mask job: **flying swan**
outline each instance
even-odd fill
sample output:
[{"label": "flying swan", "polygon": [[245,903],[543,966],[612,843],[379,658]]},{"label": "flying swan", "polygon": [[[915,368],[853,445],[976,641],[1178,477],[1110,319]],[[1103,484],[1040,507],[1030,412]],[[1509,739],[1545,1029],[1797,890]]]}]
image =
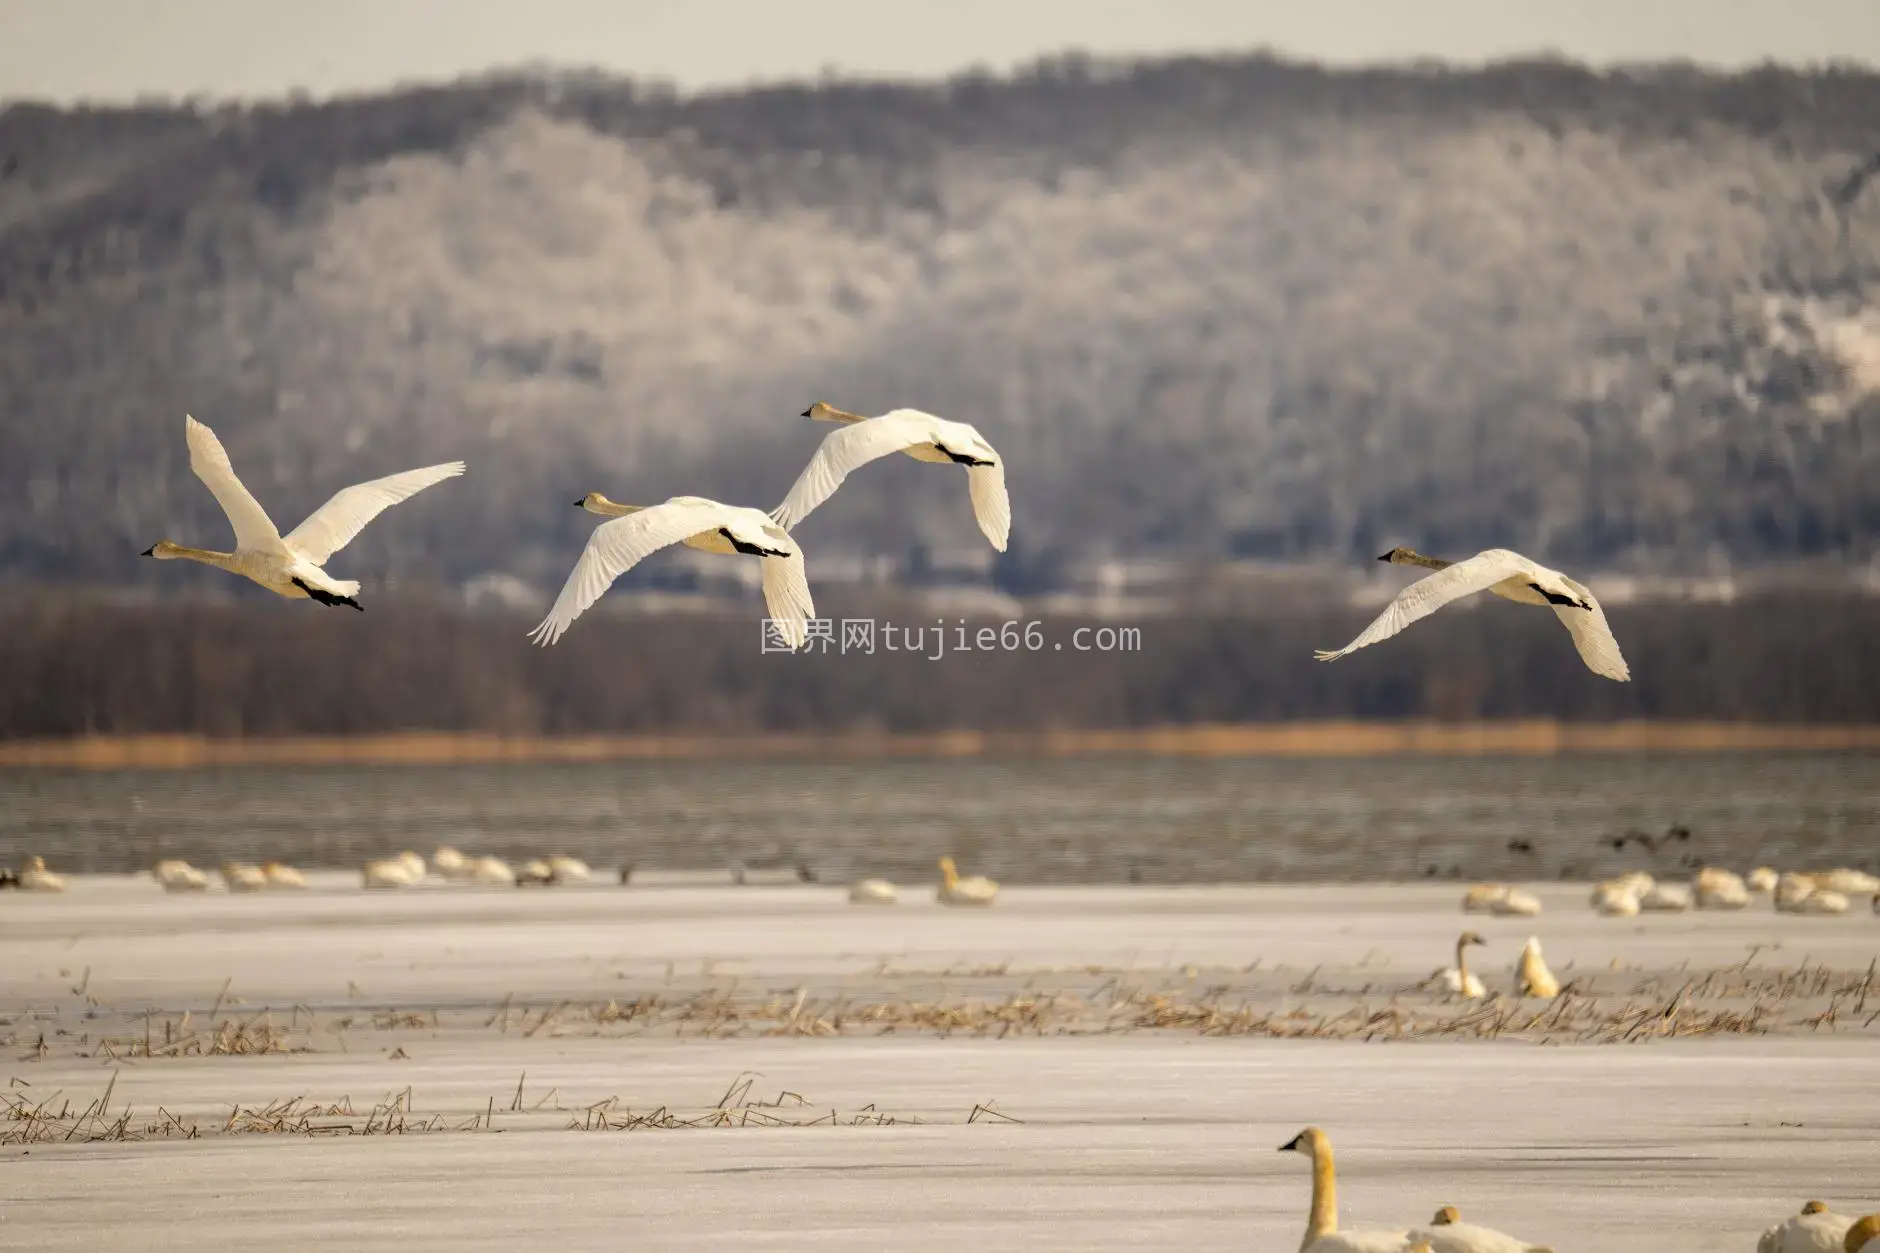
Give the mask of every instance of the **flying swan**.
[{"label": "flying swan", "polygon": [[657,506],[643,507],[615,503],[596,491],[573,503],[580,508],[617,519],[596,528],[547,617],[530,634],[531,639],[545,647],[556,642],[578,616],[591,606],[617,578],[651,553],[678,543],[709,553],[761,556],[763,590],[770,615],[792,650],[803,644],[814,611],[801,550],[785,530],[763,512],[690,496],[674,497]]},{"label": "flying swan", "polygon": [[1593,672],[1617,681],[1629,681],[1629,670],[1596,598],[1586,587],[1565,575],[1542,566],[1508,549],[1489,549],[1456,564],[1427,556],[1399,546],[1377,559],[1392,564],[1417,565],[1440,572],[1412,583],[1357,637],[1342,650],[1315,652],[1317,659],[1327,662],[1388,638],[1454,600],[1484,590],[1519,604],[1550,605],[1568,630],[1583,661]]},{"label": "flying swan", "polygon": [[327,605],[345,605],[364,611],[355,599],[361,584],[329,577],[321,567],[385,509],[445,479],[464,473],[463,461],[411,470],[342,489],[283,538],[270,518],[237,477],[223,447],[211,429],[186,414],[186,436],[192,470],[216,498],[234,528],[235,551],[227,553],[186,547],[164,539],[140,555],[161,560],[190,559],[241,575],[288,599],[312,599]]},{"label": "flying swan", "polygon": [[818,401],[800,415],[815,420],[852,425],[827,437],[772,516],[784,529],[791,529],[835,492],[849,473],[867,463],[899,451],[917,460],[941,464],[954,463],[967,467],[969,494],[978,525],[996,550],[1006,551],[1010,525],[1010,511],[1002,458],[971,425],[943,419],[915,409],[897,409],[874,418],[851,414]]}]

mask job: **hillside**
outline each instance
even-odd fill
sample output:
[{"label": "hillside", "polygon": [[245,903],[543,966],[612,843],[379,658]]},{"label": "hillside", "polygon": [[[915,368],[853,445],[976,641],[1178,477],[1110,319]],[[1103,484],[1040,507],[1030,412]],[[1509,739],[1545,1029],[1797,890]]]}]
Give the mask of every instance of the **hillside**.
[{"label": "hillside", "polygon": [[[226,576],[129,560],[158,537],[220,545],[226,525],[185,464],[182,413],[208,420],[284,528],[343,483],[437,460],[467,458],[471,475],[398,509],[334,562],[339,574],[458,581],[493,571],[558,584],[590,523],[566,504],[591,487],[628,500],[695,492],[768,507],[826,431],[795,416],[814,398],[869,412],[907,403],[976,421],[1011,460],[1016,542],[1001,579],[1047,586],[1067,560],[1125,554],[1353,561],[1400,540],[1446,551],[1502,543],[1584,568],[1690,570],[1822,556],[1870,559],[1880,523],[1880,191],[1864,184],[1880,142],[1880,77],[1848,70],[1715,76],[1679,67],[1600,74],[1557,63],[1348,73],[1249,57],[1112,65],[1067,58],[1019,75],[913,87],[839,83],[690,98],[582,76],[513,76],[322,104],[61,111],[19,103],[0,119],[0,576],[199,588]],[[978,545],[958,477],[908,463],[871,467],[800,529],[812,557]]]}]

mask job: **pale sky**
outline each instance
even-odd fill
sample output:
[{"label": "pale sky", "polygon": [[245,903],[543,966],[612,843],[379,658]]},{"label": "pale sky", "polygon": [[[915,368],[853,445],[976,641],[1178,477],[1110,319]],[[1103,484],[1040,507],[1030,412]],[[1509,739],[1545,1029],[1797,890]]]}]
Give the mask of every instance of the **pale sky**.
[{"label": "pale sky", "polygon": [[0,0],[0,99],[125,100],[142,93],[251,98],[305,89],[317,96],[381,89],[399,82],[435,81],[527,62],[588,66],[672,82],[685,91],[816,76],[827,66],[849,75],[936,77],[976,64],[1002,69],[1046,53],[1078,48],[1100,53],[1223,52],[1261,48],[1337,62],[1438,58],[1466,63],[1547,49],[1597,63],[1684,58],[1717,65],[1854,60],[1880,66],[1880,0],[1135,0],[507,0]]}]

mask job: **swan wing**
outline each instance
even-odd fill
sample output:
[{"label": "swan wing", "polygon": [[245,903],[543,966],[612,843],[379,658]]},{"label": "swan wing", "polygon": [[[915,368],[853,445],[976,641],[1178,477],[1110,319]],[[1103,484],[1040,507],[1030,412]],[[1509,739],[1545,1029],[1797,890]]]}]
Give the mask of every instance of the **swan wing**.
[{"label": "swan wing", "polygon": [[215,497],[233,527],[237,550],[289,555],[276,526],[236,475],[225,449],[209,427],[186,415],[186,441],[189,451],[191,469]]},{"label": "swan wing", "polygon": [[873,460],[931,440],[932,417],[915,410],[899,410],[844,427],[825,438],[780,505],[770,515],[787,530],[797,524],[835,492],[851,471]]},{"label": "swan wing", "polygon": [[1590,606],[1590,611],[1563,605],[1550,606],[1572,637],[1576,649],[1589,669],[1602,676],[1621,682],[1629,681],[1629,670],[1597,598],[1585,587],[1576,581],[1562,575],[1562,580],[1572,592]]},{"label": "swan wing", "polygon": [[593,604],[618,577],[651,553],[735,520],[736,508],[697,498],[672,500],[598,525],[545,619],[530,634],[531,639],[544,646],[554,644],[581,613]]},{"label": "swan wing", "polygon": [[1449,566],[1413,583],[1402,591],[1371,624],[1343,649],[1315,654],[1320,661],[1330,661],[1395,635],[1409,625],[1457,599],[1482,591],[1508,578],[1525,574],[1531,565],[1518,554],[1502,549],[1491,549]]},{"label": "swan wing", "polygon": [[1006,550],[1010,531],[1011,515],[1002,461],[989,466],[968,466],[969,492],[976,519],[982,531],[995,548],[1002,553]]},{"label": "swan wing", "polygon": [[1410,1233],[1410,1239],[1427,1243],[1433,1253],[1529,1253],[1535,1247],[1520,1239],[1492,1229],[1473,1224],[1457,1223],[1443,1226],[1415,1230]]},{"label": "swan wing", "polygon": [[311,514],[286,537],[286,542],[317,567],[353,540],[366,525],[387,508],[432,485],[464,473],[465,464],[460,461],[406,471],[342,489]]},{"label": "swan wing", "polygon": [[813,618],[815,613],[807,578],[803,553],[794,543],[788,543],[789,556],[761,558],[762,585],[769,615],[792,649],[801,647],[806,638],[807,620]]},{"label": "swan wing", "polygon": [[1320,1236],[1303,1253],[1406,1253],[1411,1247],[1410,1233],[1402,1229],[1346,1229]]}]

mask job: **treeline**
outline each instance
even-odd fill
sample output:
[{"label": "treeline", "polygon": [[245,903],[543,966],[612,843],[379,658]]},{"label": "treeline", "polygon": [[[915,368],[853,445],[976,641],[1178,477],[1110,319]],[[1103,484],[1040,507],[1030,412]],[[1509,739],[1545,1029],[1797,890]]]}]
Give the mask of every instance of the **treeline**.
[{"label": "treeline", "polygon": [[[435,600],[381,598],[363,615],[268,603],[126,605],[54,597],[17,599],[0,614],[0,739],[155,733],[237,736],[337,735],[431,729],[509,734],[1016,731],[1339,718],[1468,720],[1526,718],[1880,723],[1880,599],[1824,595],[1721,604],[1662,604],[1609,610],[1635,679],[1619,685],[1587,673],[1552,615],[1495,603],[1456,612],[1330,665],[1313,661],[1313,649],[1346,643],[1367,615],[1339,609],[1275,616],[1207,616],[1104,623],[1026,615],[1004,635],[1016,648],[957,653],[957,619],[946,617],[947,653],[938,660],[884,649],[878,625],[876,652],[794,656],[762,652],[759,617],[620,616],[591,612],[553,649],[529,647],[523,618],[467,613]],[[830,604],[824,611],[926,630],[925,651],[934,652],[935,615],[914,608]],[[1105,626],[1139,629],[1139,651],[1077,652],[1074,631]]]}]

